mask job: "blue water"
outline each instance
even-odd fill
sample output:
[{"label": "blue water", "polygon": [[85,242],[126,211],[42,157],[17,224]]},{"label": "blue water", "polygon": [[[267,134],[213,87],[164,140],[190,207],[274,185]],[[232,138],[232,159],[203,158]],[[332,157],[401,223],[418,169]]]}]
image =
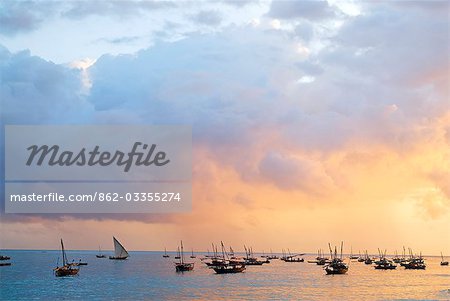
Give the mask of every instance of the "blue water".
[{"label": "blue water", "polygon": [[[78,276],[57,278],[53,274],[57,259],[60,255],[60,251],[16,251],[10,250],[0,253],[12,257],[12,266],[0,267],[0,300],[183,300],[364,300],[450,300],[450,267],[440,267],[438,258],[427,258],[427,271],[409,271],[399,267],[393,271],[381,271],[357,262],[351,262],[348,275],[327,276],[319,265],[305,263],[287,263],[277,260],[262,266],[249,266],[245,273],[237,274],[217,275],[197,258],[193,272],[175,273],[173,253],[169,259],[162,258],[161,252],[130,252],[131,257],[123,262],[106,259],[96,259],[96,251],[68,251],[68,258],[88,262],[88,266],[82,266]],[[310,255],[306,259],[314,257]]]}]

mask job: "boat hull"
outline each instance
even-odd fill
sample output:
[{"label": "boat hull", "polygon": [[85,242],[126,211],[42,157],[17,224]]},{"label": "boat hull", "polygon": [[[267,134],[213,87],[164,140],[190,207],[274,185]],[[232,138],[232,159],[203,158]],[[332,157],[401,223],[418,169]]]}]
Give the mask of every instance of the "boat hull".
[{"label": "boat hull", "polygon": [[191,271],[194,269],[194,264],[176,264],[176,272],[180,272]]},{"label": "boat hull", "polygon": [[325,269],[327,275],[342,275],[347,273],[348,271],[348,269]]},{"label": "boat hull", "polygon": [[376,266],[373,268],[380,270],[392,270],[396,269],[396,266],[384,266],[386,267],[382,266]]},{"label": "boat hull", "polygon": [[56,268],[54,272],[56,277],[74,276],[78,274],[79,270],[79,269],[74,268],[65,266],[63,267]]},{"label": "boat hull", "polygon": [[425,270],[426,268],[426,266],[411,266],[405,265],[405,267],[404,265],[405,269],[416,270]]},{"label": "boat hull", "polygon": [[254,265],[258,266],[263,265],[264,262],[260,261],[254,261],[250,262],[245,262],[245,265],[251,265],[256,266]]},{"label": "boat hull", "polygon": [[245,265],[241,265],[243,266],[231,266],[233,267],[227,266],[221,266],[213,267],[213,270],[218,274],[224,274],[239,273],[243,272],[246,268]]},{"label": "boat hull", "polygon": [[448,266],[449,264],[449,262],[441,262],[440,265],[443,266]]}]

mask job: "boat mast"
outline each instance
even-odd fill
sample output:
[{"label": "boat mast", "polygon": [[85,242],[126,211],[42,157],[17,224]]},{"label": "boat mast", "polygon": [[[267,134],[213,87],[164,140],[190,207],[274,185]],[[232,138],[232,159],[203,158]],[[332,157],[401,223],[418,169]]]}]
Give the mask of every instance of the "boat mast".
[{"label": "boat mast", "polygon": [[328,243],[330,254],[331,259],[333,259],[333,252],[331,246],[331,245],[332,244]]},{"label": "boat mast", "polygon": [[183,247],[182,239],[181,242],[181,258],[180,256],[181,264],[185,263],[184,262],[184,258]]},{"label": "boat mast", "polygon": [[226,255],[225,248],[222,240],[221,242],[221,246],[222,250],[223,260],[226,260],[226,256],[229,257]]},{"label": "boat mast", "polygon": [[62,255],[63,266],[65,266],[67,264],[67,260],[64,247],[63,240],[61,239]]}]

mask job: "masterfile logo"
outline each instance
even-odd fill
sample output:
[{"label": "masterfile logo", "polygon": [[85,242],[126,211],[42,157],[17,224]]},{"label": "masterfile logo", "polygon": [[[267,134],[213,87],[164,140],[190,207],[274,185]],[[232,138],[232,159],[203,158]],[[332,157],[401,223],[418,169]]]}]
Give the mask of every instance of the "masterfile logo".
[{"label": "masterfile logo", "polygon": [[[117,166],[124,166],[124,172],[128,172],[133,164],[137,166],[151,166],[149,165],[161,166],[165,165],[171,161],[166,158],[166,153],[162,151],[157,151],[155,155],[156,144],[149,145],[141,142],[134,142],[131,152],[125,153],[118,150],[112,153],[107,151],[99,152],[100,147],[97,145],[90,151],[86,151],[86,148],[82,148],[79,152],[75,153],[71,151],[64,151],[60,152],[60,147],[57,145],[50,146],[46,145],[39,146],[33,145],[27,148],[31,153],[25,165],[29,166],[34,163],[40,167],[45,162],[50,166],[69,166],[73,165],[82,166],[95,166],[93,165],[107,166],[115,163]],[[138,151],[141,146],[143,151]]]},{"label": "masterfile logo", "polygon": [[40,126],[6,125],[5,130],[5,152],[6,180],[73,180],[89,181],[116,180],[129,181],[133,180],[152,181],[191,181],[191,163],[192,131],[191,126],[179,125],[129,126],[105,125],[73,126]]},{"label": "masterfile logo", "polygon": [[157,212],[182,212],[191,209],[191,174],[192,131],[190,126],[159,125],[155,126],[93,126],[41,126],[9,125],[5,128],[5,189],[5,213],[134,213]]}]

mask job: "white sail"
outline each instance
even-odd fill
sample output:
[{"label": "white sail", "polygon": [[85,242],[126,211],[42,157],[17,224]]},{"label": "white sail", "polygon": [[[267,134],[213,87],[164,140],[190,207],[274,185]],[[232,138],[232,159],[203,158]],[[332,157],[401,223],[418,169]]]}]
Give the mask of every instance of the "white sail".
[{"label": "white sail", "polygon": [[114,255],[117,258],[125,258],[129,256],[128,252],[126,250],[118,240],[114,237],[113,238],[115,252]]}]

